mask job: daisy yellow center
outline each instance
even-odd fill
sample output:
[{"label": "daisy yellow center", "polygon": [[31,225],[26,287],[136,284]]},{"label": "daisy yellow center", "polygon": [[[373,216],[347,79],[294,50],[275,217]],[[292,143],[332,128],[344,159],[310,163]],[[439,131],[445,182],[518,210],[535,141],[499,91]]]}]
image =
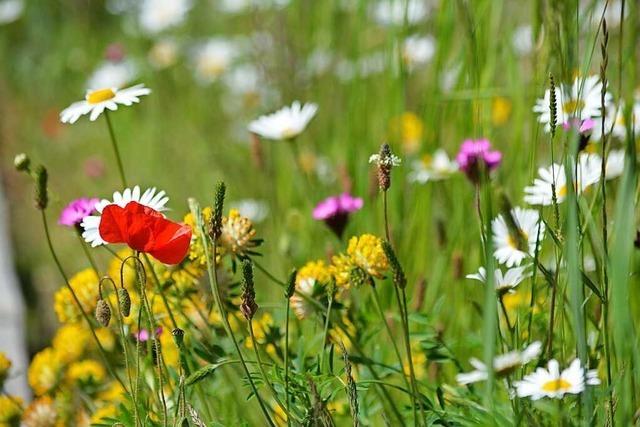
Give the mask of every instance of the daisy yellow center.
[{"label": "daisy yellow center", "polygon": [[107,88],[105,89],[100,89],[89,92],[86,96],[86,100],[91,104],[97,104],[111,99],[115,97],[115,92],[111,89]]},{"label": "daisy yellow center", "polygon": [[558,189],[557,194],[558,197],[565,197],[567,194],[567,188],[565,184]]},{"label": "daisy yellow center", "polygon": [[541,387],[543,391],[548,392],[552,392],[565,391],[572,387],[570,383],[563,379],[559,378],[560,379],[551,380],[544,383]]},{"label": "daisy yellow center", "polygon": [[[519,249],[519,247],[517,239],[515,238],[510,234],[507,238],[507,241],[508,245],[514,249]],[[520,231],[523,242],[528,240],[528,235],[524,231]]]},{"label": "daisy yellow center", "polygon": [[572,100],[568,101],[563,104],[563,109],[566,114],[571,114],[575,113],[575,112],[583,109],[586,103],[582,100],[578,99],[576,100]]}]

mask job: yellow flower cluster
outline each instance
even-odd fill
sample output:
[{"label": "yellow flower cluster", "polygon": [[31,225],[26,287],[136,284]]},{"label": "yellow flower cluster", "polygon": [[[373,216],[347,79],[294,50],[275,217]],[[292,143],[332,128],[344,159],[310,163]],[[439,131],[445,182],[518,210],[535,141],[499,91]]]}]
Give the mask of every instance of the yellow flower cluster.
[{"label": "yellow flower cluster", "polygon": [[56,427],[61,425],[55,405],[55,403],[52,398],[48,396],[44,396],[34,400],[25,410],[22,419],[22,427],[33,427],[52,426]]},{"label": "yellow flower cluster", "polygon": [[62,363],[70,363],[79,360],[84,354],[92,338],[88,329],[83,325],[79,323],[71,323],[62,326],[56,333],[53,339],[52,344],[53,348],[57,350],[57,355]]},{"label": "yellow flower cluster", "polygon": [[420,147],[424,132],[424,126],[422,121],[414,112],[404,112],[399,116],[392,119],[390,123],[390,140],[394,142],[400,142],[404,153],[411,154],[417,152]]},{"label": "yellow flower cluster", "polygon": [[[98,278],[92,268],[88,268],[77,273],[69,280],[69,284],[74,291],[79,300],[82,307],[86,313],[92,313],[95,309],[98,296]],[[54,309],[60,322],[63,323],[80,321],[82,317],[80,312],[70,290],[65,286],[57,291],[54,297]]]},{"label": "yellow flower cluster", "polygon": [[61,378],[63,367],[63,363],[57,351],[53,348],[49,347],[36,354],[32,361],[28,371],[28,381],[35,394],[39,396],[48,392],[56,386]]},{"label": "yellow flower cluster", "polygon": [[[259,319],[255,318],[252,321],[252,325],[256,342],[261,345],[266,344],[265,348],[266,352],[272,356],[276,354],[276,349],[274,343],[267,342],[268,335],[275,322],[271,314],[265,311]],[[246,347],[252,349],[254,345],[254,343],[250,337],[247,337],[245,344]]]},{"label": "yellow flower cluster", "polygon": [[362,273],[374,278],[383,278],[385,273],[389,267],[388,261],[382,247],[382,242],[380,238],[370,234],[364,234],[360,236],[355,236],[350,239],[348,245],[347,252],[334,256],[330,270],[338,286],[348,287],[353,280],[354,273]]},{"label": "yellow flower cluster", "polygon": [[96,385],[104,381],[106,374],[105,368],[99,362],[89,359],[75,362],[70,365],[67,371],[67,379],[71,384],[90,385]]},{"label": "yellow flower cluster", "polygon": [[255,236],[256,232],[251,221],[247,218],[242,216],[237,209],[231,209],[228,216],[222,218],[222,232],[220,238],[220,243],[225,250],[234,255],[241,254],[256,245],[251,241]]},{"label": "yellow flower cluster", "polygon": [[10,427],[18,425],[23,411],[23,403],[22,399],[13,396],[5,395],[0,395],[0,427]]},{"label": "yellow flower cluster", "polygon": [[[193,231],[188,258],[196,265],[202,268],[206,268],[206,260],[204,248],[201,239],[200,234],[196,229],[196,222],[192,213],[189,213],[184,217],[183,222],[191,227]],[[211,220],[214,211],[209,207],[202,208],[202,215],[204,223],[208,224]]]}]

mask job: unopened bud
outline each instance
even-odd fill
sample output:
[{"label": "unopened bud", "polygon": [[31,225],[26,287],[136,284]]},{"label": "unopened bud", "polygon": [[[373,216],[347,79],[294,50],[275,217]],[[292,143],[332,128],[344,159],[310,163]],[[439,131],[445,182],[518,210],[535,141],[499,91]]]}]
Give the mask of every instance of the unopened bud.
[{"label": "unopened bud", "polygon": [[184,340],[184,334],[185,334],[184,330],[183,330],[179,328],[176,328],[172,330],[172,335],[176,346],[180,348],[183,344]]},{"label": "unopened bud", "polygon": [[111,311],[109,306],[107,302],[103,299],[99,299],[97,303],[95,313],[95,317],[102,326],[107,327],[109,324],[111,317]]},{"label": "unopened bud", "polygon": [[242,302],[240,308],[241,312],[247,320],[251,320],[257,311],[258,310],[258,306],[255,300],[255,290],[253,278],[253,267],[251,261],[247,259],[244,259],[242,265],[243,283]]},{"label": "unopened bud", "polygon": [[350,272],[349,282],[354,286],[358,287],[366,283],[369,279],[369,275],[362,268],[358,267],[353,267]]},{"label": "unopened bud", "polygon": [[382,247],[385,254],[393,272],[393,281],[396,286],[401,289],[405,289],[407,282],[406,277],[402,268],[390,243],[386,240],[382,242]]},{"label": "unopened bud", "polygon": [[222,181],[218,183],[216,188],[214,204],[214,210],[210,225],[210,233],[211,237],[215,240],[221,235],[222,231],[222,222],[224,206],[224,201],[226,193],[226,185]]},{"label": "unopened bud", "polygon": [[28,172],[30,167],[30,159],[25,153],[21,153],[17,155],[16,155],[14,159],[14,164],[15,168],[19,171],[24,171]]},{"label": "unopened bud", "polygon": [[128,317],[130,314],[131,304],[131,300],[130,296],[128,292],[125,288],[118,289],[118,296],[120,307],[121,313],[123,317]]}]

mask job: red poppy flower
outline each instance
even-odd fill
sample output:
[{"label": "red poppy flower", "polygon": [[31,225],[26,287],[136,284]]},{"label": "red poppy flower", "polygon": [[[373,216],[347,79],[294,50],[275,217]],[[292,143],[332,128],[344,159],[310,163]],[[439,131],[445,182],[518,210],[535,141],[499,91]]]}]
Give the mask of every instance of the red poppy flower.
[{"label": "red poppy flower", "polygon": [[135,250],[149,254],[158,260],[166,264],[178,264],[184,259],[188,251],[192,233],[191,228],[187,225],[179,224],[171,221],[155,210],[132,200],[123,208],[115,204],[106,206],[103,211],[99,227],[99,232],[102,239],[109,243],[124,243]]}]

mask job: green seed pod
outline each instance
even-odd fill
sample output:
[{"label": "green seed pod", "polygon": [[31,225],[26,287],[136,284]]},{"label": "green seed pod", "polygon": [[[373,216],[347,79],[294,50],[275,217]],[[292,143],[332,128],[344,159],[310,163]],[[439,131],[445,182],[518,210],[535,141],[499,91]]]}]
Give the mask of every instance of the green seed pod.
[{"label": "green seed pod", "polygon": [[285,293],[285,298],[289,299],[294,295],[296,282],[297,271],[294,268],[291,273],[289,277],[287,289]]},{"label": "green seed pod", "polygon": [[130,296],[128,292],[125,288],[118,289],[118,297],[122,316],[127,318],[130,314],[131,304],[131,300]]},{"label": "green seed pod", "polygon": [[96,306],[95,316],[98,321],[102,326],[107,327],[109,324],[111,316],[111,311],[109,306],[107,302],[103,299],[99,299]]}]

